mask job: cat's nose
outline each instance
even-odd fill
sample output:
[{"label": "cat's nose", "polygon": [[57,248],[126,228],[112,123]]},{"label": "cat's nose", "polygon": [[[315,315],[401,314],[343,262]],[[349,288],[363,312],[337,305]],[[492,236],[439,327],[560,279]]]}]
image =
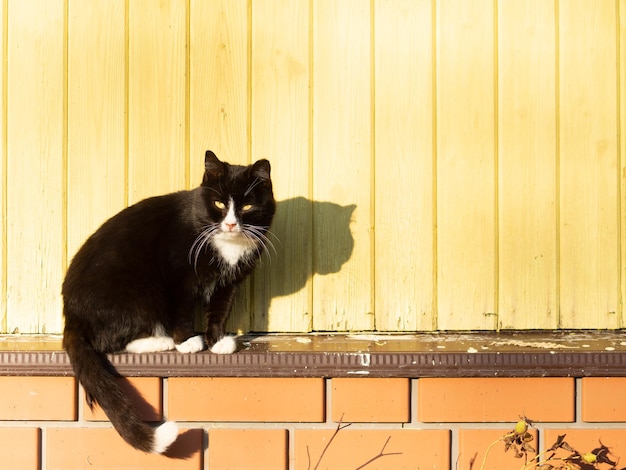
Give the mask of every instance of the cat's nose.
[{"label": "cat's nose", "polygon": [[237,224],[227,223],[225,223],[226,227],[227,227],[228,231],[233,231],[235,228]]}]

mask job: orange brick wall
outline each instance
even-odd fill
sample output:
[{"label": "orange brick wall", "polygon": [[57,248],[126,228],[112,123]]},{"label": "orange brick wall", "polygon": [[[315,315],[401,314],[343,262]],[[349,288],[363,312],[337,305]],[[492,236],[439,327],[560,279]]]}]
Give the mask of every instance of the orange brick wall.
[{"label": "orange brick wall", "polygon": [[[0,377],[0,469],[112,469],[313,470],[323,453],[319,469],[356,469],[381,453],[386,454],[364,467],[368,469],[471,469],[478,469],[489,444],[510,430],[521,414],[535,422],[533,446],[550,445],[559,434],[567,434],[567,441],[582,452],[597,448],[599,440],[626,462],[626,378],[392,378],[169,378],[149,377],[120,379],[132,394],[143,396],[142,416],[155,422],[165,417],[179,422],[183,432],[167,456],[146,455],[130,448],[119,438],[99,410],[93,414],[85,404],[84,395],[72,377]],[[491,449],[485,469],[520,469],[523,463],[504,451],[502,442]],[[333,435],[340,421],[350,425]]]}]

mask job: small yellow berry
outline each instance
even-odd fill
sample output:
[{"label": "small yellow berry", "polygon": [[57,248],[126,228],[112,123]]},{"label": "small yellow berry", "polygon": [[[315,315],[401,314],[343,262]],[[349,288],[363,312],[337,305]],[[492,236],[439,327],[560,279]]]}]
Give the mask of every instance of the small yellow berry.
[{"label": "small yellow berry", "polygon": [[524,420],[520,420],[515,424],[514,431],[517,435],[523,434],[527,431],[528,427],[527,422]]},{"label": "small yellow berry", "polygon": [[583,461],[587,463],[592,463],[596,462],[597,456],[589,451],[581,456]]}]

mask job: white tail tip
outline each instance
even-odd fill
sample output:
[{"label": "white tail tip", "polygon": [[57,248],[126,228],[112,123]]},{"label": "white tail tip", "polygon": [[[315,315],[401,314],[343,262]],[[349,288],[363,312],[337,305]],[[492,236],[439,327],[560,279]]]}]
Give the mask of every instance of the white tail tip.
[{"label": "white tail tip", "polygon": [[172,443],[177,439],[178,435],[178,426],[175,422],[171,421],[167,421],[156,428],[154,432],[154,440],[152,450],[155,453],[161,453],[165,452]]}]

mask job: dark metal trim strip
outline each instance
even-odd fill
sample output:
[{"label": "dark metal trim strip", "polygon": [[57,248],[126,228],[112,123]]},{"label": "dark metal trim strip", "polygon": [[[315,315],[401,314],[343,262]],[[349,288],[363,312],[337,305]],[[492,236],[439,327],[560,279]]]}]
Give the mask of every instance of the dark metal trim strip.
[{"label": "dark metal trim strip", "polygon": [[[117,354],[109,357],[120,374],[126,376],[197,377],[405,377],[411,378],[428,377],[551,377],[626,376],[626,352],[607,351],[571,352],[518,352],[502,353],[482,352],[478,353],[410,352],[260,352],[245,351],[231,355],[215,355],[207,352],[189,355],[173,352],[138,354]],[[0,352],[0,376],[73,376],[71,364],[65,352],[49,351],[32,352],[28,351]]]}]

